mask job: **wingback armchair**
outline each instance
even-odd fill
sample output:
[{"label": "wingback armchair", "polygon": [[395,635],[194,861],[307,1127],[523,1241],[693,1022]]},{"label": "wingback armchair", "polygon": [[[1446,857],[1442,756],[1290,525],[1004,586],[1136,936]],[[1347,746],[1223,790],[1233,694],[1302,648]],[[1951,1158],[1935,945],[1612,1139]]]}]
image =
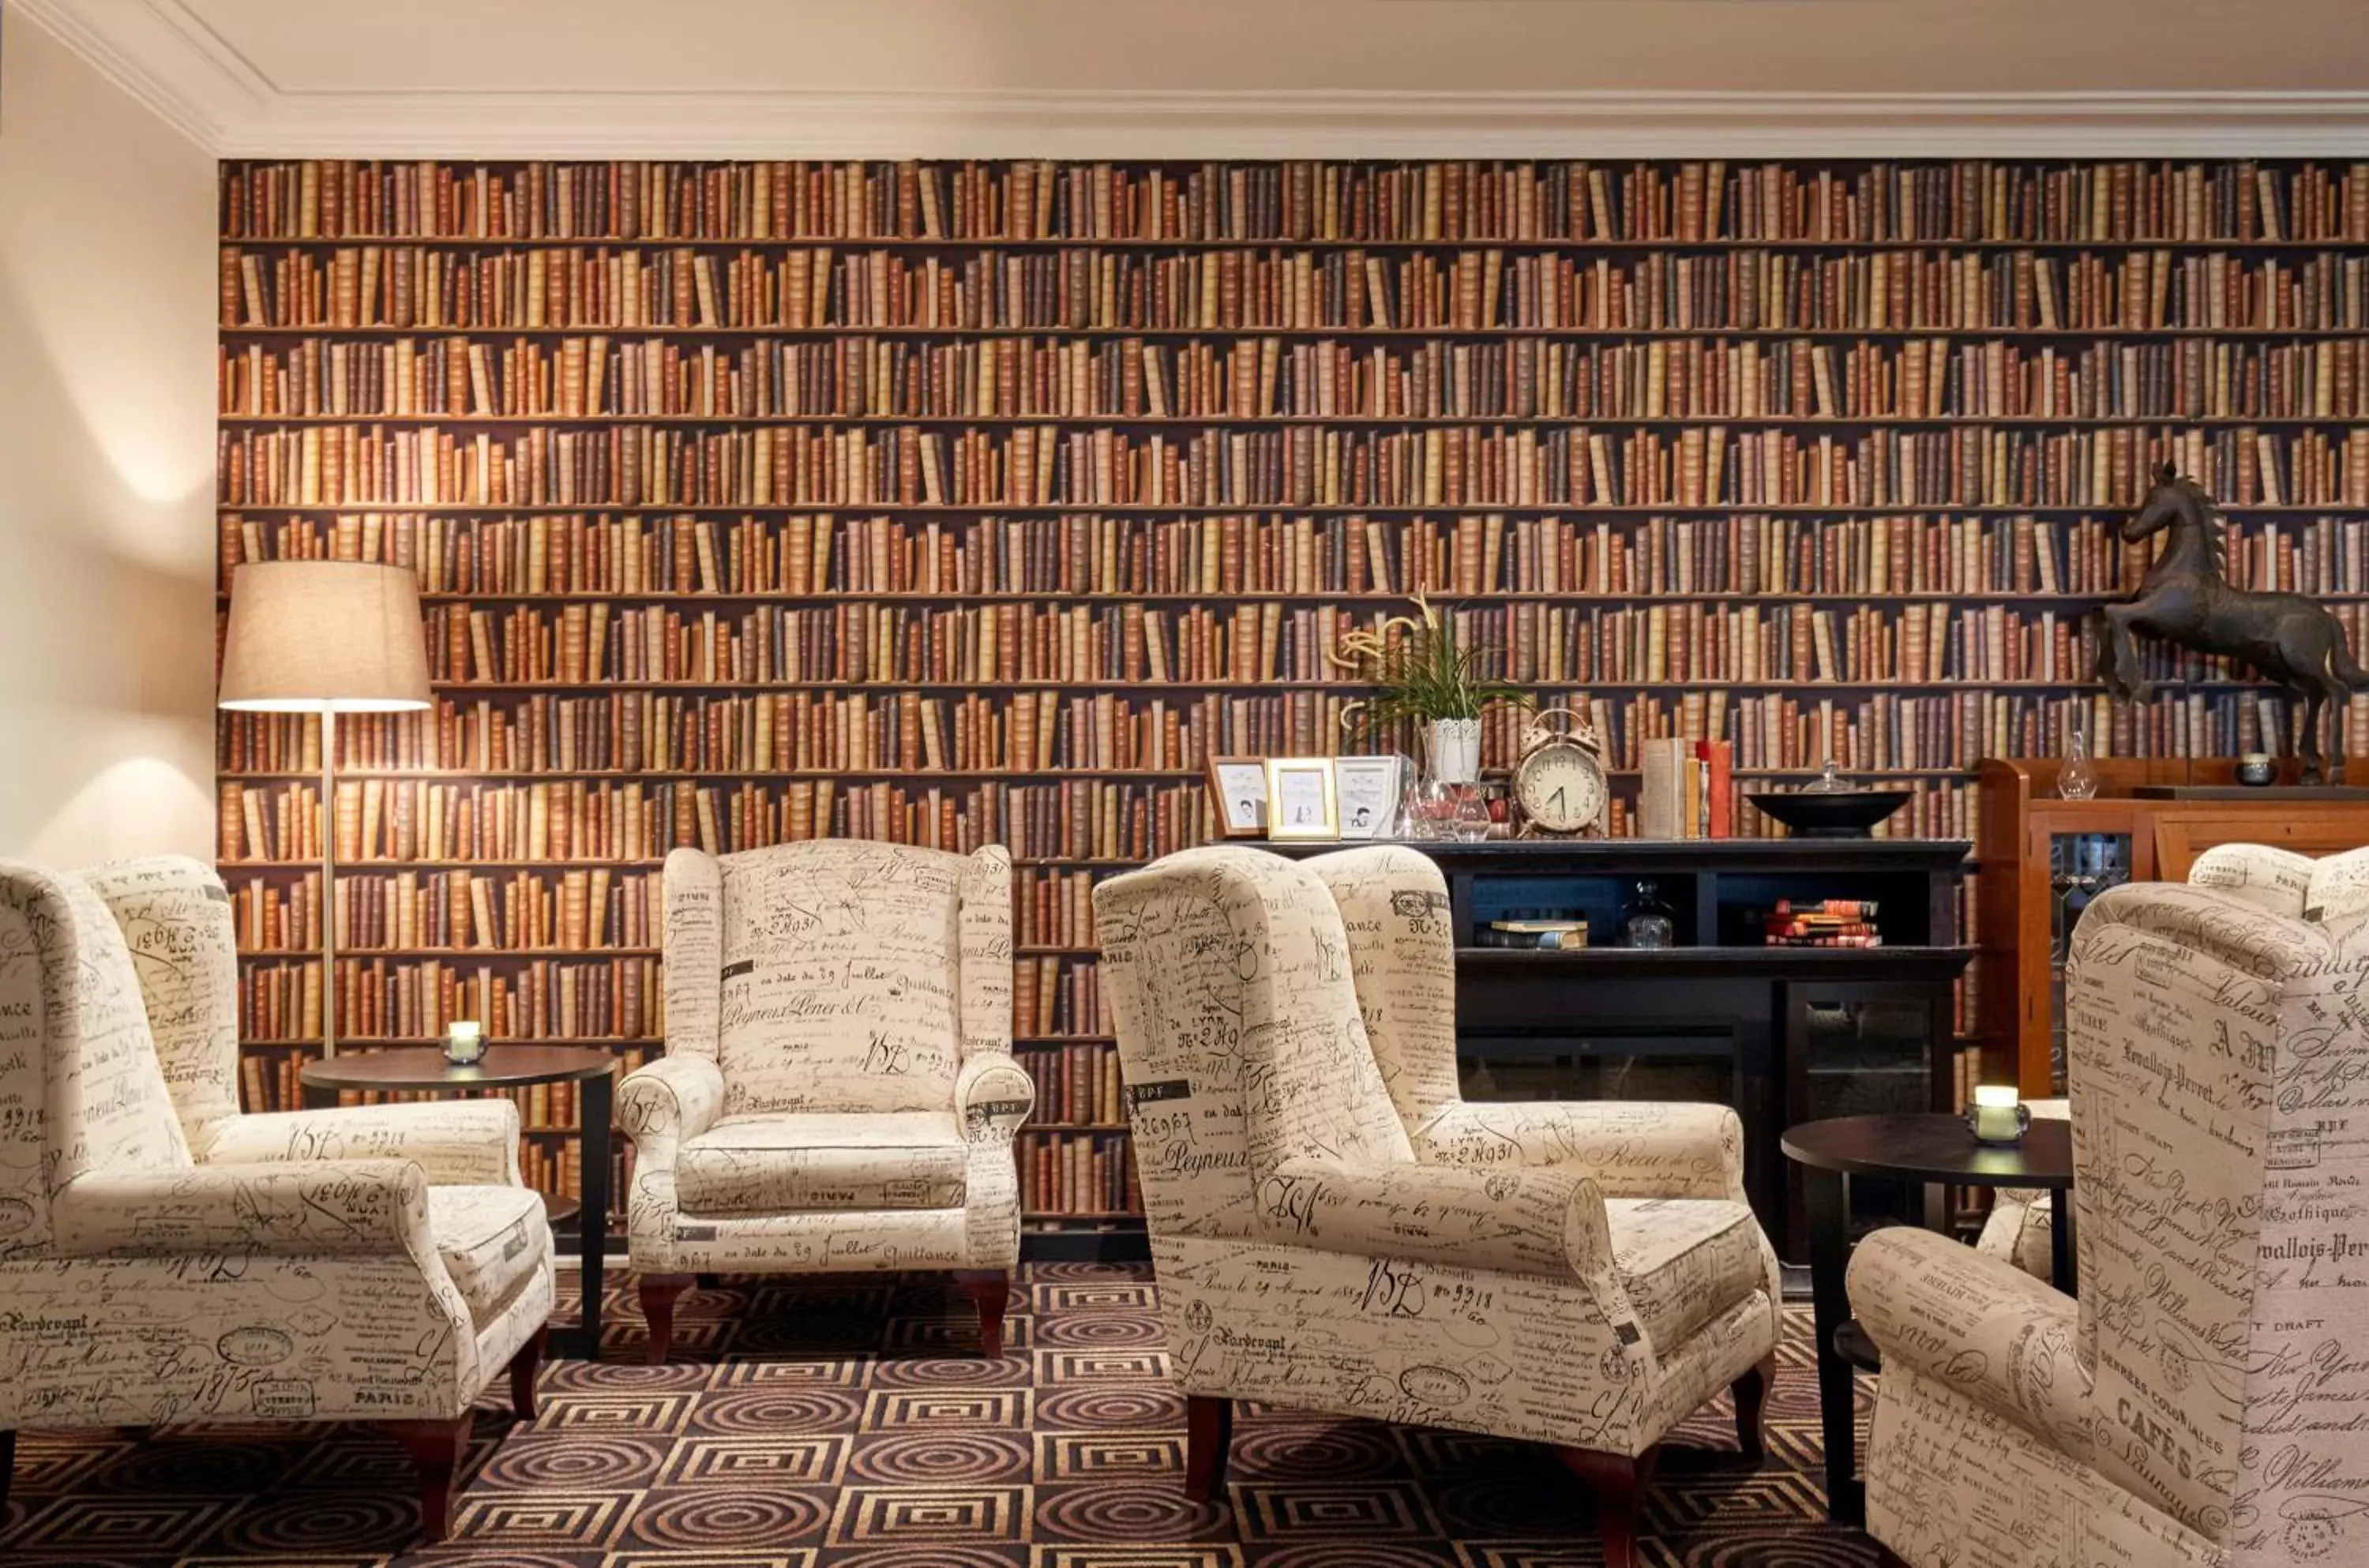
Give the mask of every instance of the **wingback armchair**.
[{"label": "wingback armchair", "polygon": [[1187,1490],[1205,1499],[1220,1484],[1234,1398],[1549,1443],[1597,1496],[1608,1564],[1631,1562],[1638,1496],[1662,1436],[1724,1387],[1736,1390],[1739,1439],[1754,1458],[1780,1323],[1777,1263],[1745,1199],[1741,1122],[1722,1106],[1628,1104],[1467,1104],[1457,1091],[1449,898],[1437,867],[1418,853],[1392,845],[1293,861],[1244,846],[1189,850],[1099,885],[1094,893],[1172,1368],[1188,1403]]},{"label": "wingback armchair", "polygon": [[2222,889],[2143,883],[2110,890],[2089,906],[2075,933],[2066,1001],[2080,1296],[2077,1303],[2002,1260],[1917,1230],[1883,1230],[1860,1243],[1848,1271],[1850,1303],[1883,1357],[1866,1471],[1869,1530],[1911,1568],[2010,1561],[2085,1568],[2142,1564],[2290,1565],[2369,1560],[2369,1444],[2358,1414],[2369,1402],[2369,1101],[2363,1007],[2369,999],[2369,921],[2305,922]]},{"label": "wingback armchair", "polygon": [[18,1427],[147,1426],[188,1421],[367,1420],[384,1425],[419,1463],[426,1533],[441,1539],[474,1403],[506,1366],[517,1413],[532,1417],[535,1368],[553,1298],[552,1241],[541,1197],[517,1180],[517,1114],[505,1103],[241,1116],[236,1102],[235,956],[227,895],[204,865],[178,857],[106,865],[78,876],[0,862],[0,1494]]},{"label": "wingback armchair", "polygon": [[716,857],[679,848],[664,866],[666,1056],[628,1076],[620,1091],[621,1123],[637,1146],[629,1209],[632,1257],[654,1362],[669,1354],[676,1297],[702,1274],[949,1269],[978,1306],[985,1353],[1000,1356],[1001,1321],[1019,1240],[1014,1133],[1034,1108],[1034,1085],[1012,1055],[1011,864],[1001,846],[965,855],[889,843],[825,839]]},{"label": "wingback armchair", "polygon": [[[2340,920],[2369,910],[2369,857],[2358,853],[2317,859],[2279,846],[2230,842],[2207,849],[2193,860],[2187,878],[2189,886],[2212,888],[2289,920]],[[2052,1275],[2054,1211],[2050,1195],[2043,1190],[2008,1188],[1997,1192],[1976,1244],[1982,1251],[2008,1260],[2036,1277],[2048,1280]],[[2068,1099],[2058,1097],[2029,1102],[2035,1119],[2065,1120],[2070,1116]]]}]

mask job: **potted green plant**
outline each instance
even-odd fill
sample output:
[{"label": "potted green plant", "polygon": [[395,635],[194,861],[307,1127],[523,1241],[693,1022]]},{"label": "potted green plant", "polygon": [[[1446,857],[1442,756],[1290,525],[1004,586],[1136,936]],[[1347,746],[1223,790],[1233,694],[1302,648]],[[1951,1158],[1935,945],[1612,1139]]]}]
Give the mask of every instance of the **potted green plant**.
[{"label": "potted green plant", "polygon": [[1420,594],[1413,597],[1417,614],[1390,617],[1372,628],[1342,634],[1332,659],[1378,688],[1375,695],[1354,704],[1342,715],[1345,726],[1355,723],[1372,734],[1404,719],[1413,722],[1427,750],[1429,779],[1442,784],[1468,784],[1477,780],[1480,762],[1480,720],[1488,704],[1502,702],[1528,707],[1531,699],[1518,688],[1483,675],[1492,648],[1459,639],[1453,612],[1432,605]]}]

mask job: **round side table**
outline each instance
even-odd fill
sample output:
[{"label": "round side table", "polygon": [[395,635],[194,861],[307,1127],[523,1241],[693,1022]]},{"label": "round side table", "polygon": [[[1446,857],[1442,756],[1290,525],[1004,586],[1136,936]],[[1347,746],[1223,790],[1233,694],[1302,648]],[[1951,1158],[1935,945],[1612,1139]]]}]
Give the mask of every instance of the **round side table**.
[{"label": "round side table", "polygon": [[[579,1084],[578,1115],[582,1172],[580,1202],[573,1206],[579,1221],[580,1327],[551,1333],[550,1353],[599,1359],[606,1233],[609,1212],[613,1089],[617,1060],[607,1049],[524,1043],[491,1045],[479,1063],[464,1068],[449,1063],[439,1047],[409,1047],[348,1054],[304,1063],[298,1076],[309,1105],[334,1105],[337,1091],[349,1090],[434,1096],[568,1082]],[[546,1193],[544,1200],[555,1224],[566,1219],[570,1206]]]},{"label": "round side table", "polygon": [[2069,1122],[2035,1120],[2018,1145],[1980,1144],[1960,1116],[1940,1114],[1895,1114],[1834,1118],[1795,1126],[1780,1139],[1784,1155],[1802,1168],[1804,1207],[1809,1235],[1820,1396],[1830,1516],[1856,1526],[1864,1520],[1864,1492],[1856,1469],[1854,1366],[1874,1364],[1871,1350],[1850,1314],[1845,1281],[1849,1249],[1848,1181],[1850,1175],[1963,1186],[2041,1188],[2053,1193],[2052,1268],[2058,1289],[2075,1290],[2072,1207],[2066,1198],[2074,1181]]}]

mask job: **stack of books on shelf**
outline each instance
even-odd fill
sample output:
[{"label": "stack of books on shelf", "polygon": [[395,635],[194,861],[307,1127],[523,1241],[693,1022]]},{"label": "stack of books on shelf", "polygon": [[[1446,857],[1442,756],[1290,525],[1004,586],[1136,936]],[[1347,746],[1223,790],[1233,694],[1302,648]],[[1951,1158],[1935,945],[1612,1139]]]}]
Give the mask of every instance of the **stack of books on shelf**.
[{"label": "stack of books on shelf", "polygon": [[1539,911],[1493,920],[1476,934],[1476,945],[1486,947],[1553,950],[1584,948],[1588,945],[1589,924],[1584,914],[1554,915]]},{"label": "stack of books on shelf", "polygon": [[1737,835],[1733,743],[1723,740],[1702,740],[1678,737],[1643,741],[1642,749],[1641,836],[1651,839],[1723,839]]},{"label": "stack of books on shelf", "polygon": [[1810,900],[1780,900],[1774,909],[1761,917],[1764,945],[1774,947],[1843,947],[1871,948],[1883,945],[1877,924],[1878,905],[1876,900],[1836,898]]}]

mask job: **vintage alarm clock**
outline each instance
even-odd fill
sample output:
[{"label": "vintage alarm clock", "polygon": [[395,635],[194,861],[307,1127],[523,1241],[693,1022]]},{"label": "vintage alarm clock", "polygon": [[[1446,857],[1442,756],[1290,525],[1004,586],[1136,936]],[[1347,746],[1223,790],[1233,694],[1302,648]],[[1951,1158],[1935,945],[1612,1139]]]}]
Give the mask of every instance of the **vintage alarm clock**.
[{"label": "vintage alarm clock", "polygon": [[[1609,786],[1600,756],[1601,743],[1592,727],[1574,710],[1554,706],[1536,713],[1525,735],[1522,752],[1513,770],[1514,798],[1524,817],[1523,835],[1573,835],[1600,833],[1609,800]],[[1564,724],[1560,730],[1549,727],[1559,715]]]}]

